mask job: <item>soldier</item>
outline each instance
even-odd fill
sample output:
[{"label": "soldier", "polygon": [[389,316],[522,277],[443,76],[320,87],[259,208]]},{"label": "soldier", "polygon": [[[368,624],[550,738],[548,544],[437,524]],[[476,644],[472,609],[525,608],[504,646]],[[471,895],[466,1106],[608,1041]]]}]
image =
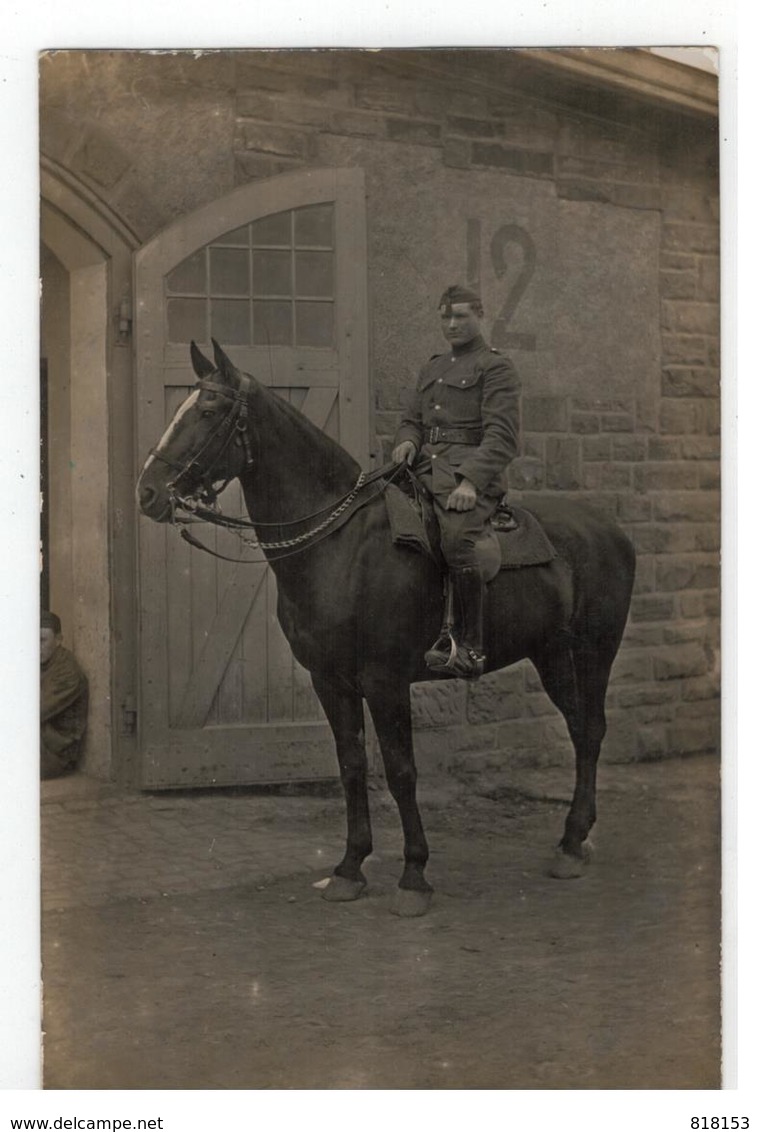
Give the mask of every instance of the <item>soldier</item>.
[{"label": "soldier", "polygon": [[443,334],[451,345],[451,352],[433,356],[421,369],[416,386],[396,436],[392,457],[396,463],[408,462],[431,493],[441,532],[441,543],[453,591],[455,655],[436,645],[424,655],[431,671],[444,671],[452,675],[477,678],[484,670],[482,627],[484,583],[474,548],[506,488],[506,468],[518,451],[520,383],[511,361],[486,343],[480,331],[484,310],[479,295],[467,288],[455,284],[445,290],[438,306]]},{"label": "soldier", "polygon": [[87,722],[88,704],[88,682],[74,656],[62,644],[61,621],[54,613],[42,611],[40,623],[40,653],[41,675],[40,702],[40,749],[41,777],[45,779],[58,777],[74,769],[79,759]]}]

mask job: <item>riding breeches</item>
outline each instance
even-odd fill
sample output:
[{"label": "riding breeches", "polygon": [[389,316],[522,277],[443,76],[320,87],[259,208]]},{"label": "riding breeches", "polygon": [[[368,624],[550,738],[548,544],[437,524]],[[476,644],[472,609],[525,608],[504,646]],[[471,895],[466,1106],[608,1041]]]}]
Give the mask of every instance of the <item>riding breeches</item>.
[{"label": "riding breeches", "polygon": [[458,570],[469,567],[480,567],[475,550],[475,544],[483,535],[485,526],[492,516],[499,502],[498,497],[484,496],[478,493],[476,505],[471,510],[462,512],[446,509],[445,505],[448,496],[433,495],[435,513],[439,523],[441,535],[441,550],[450,569]]}]

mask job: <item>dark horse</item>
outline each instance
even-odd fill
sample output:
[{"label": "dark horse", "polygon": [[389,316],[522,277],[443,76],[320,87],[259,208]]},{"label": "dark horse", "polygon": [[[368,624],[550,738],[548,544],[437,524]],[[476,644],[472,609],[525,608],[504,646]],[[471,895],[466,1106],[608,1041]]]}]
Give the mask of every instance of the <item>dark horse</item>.
[{"label": "dark horse", "polygon": [[[424,875],[429,852],[417,803],[409,685],[430,679],[422,655],[439,631],[443,608],[440,570],[429,557],[392,544],[386,509],[379,493],[344,521],[365,491],[355,460],[294,408],[237,368],[215,342],[215,365],[192,344],[191,355],[198,382],[141,471],[136,493],[143,514],[158,522],[174,521],[176,508],[215,498],[222,484],[238,477],[255,531],[275,572],[278,588],[278,618],[296,658],[309,672],[333,733],[347,808],[347,849],[323,893],[330,900],[355,900],[366,885],[361,865],[372,849],[362,700],[366,700],[376,727],[389,788],[397,804],[404,833],[404,866],[393,910],[404,916],[426,912],[432,891]],[[565,718],[576,754],[576,786],[552,872],[561,877],[580,876],[587,858],[586,838],[595,820],[596,767],[606,726],[604,708],[609,673],[623,634],[634,578],[634,551],[628,539],[613,524],[581,504],[567,500],[545,500],[533,508],[559,554],[548,565],[501,571],[488,586],[485,637],[488,670],[500,669],[526,657],[535,665],[546,691]]]}]

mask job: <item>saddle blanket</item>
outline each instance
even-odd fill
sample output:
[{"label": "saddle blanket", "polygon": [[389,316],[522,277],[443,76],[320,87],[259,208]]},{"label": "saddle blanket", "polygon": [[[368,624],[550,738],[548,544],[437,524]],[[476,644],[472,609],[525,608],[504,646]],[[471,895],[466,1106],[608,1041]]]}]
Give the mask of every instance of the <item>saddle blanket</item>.
[{"label": "saddle blanket", "polygon": [[[438,562],[440,558],[437,526],[431,506],[424,503],[424,520],[417,506],[410,497],[394,484],[388,484],[385,490],[385,499],[393,543],[428,555]],[[500,547],[501,557],[500,570],[547,564],[557,556],[557,552],[538,520],[532,513],[521,507],[510,505],[517,525],[513,530],[495,532]]]}]

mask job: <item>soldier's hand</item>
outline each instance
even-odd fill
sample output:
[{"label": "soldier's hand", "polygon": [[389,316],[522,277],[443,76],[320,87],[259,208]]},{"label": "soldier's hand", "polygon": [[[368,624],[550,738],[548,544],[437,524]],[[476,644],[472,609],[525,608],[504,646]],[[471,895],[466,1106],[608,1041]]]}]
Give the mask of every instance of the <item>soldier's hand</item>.
[{"label": "soldier's hand", "polygon": [[416,445],[409,439],[398,444],[392,452],[392,461],[399,464],[406,462],[409,466],[413,463],[417,453]]},{"label": "soldier's hand", "polygon": [[475,486],[469,481],[464,478],[449,496],[446,502],[446,509],[464,512],[474,508],[477,500],[477,494]]}]

